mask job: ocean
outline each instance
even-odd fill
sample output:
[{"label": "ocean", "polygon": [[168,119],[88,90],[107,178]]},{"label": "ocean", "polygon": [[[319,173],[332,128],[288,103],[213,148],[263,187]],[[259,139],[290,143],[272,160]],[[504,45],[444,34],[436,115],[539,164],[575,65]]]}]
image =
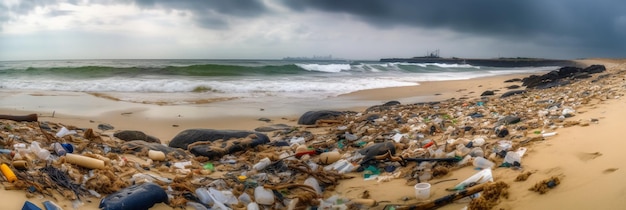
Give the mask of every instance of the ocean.
[{"label": "ocean", "polygon": [[192,103],[193,100],[181,100],[181,98],[195,98],[209,101],[213,100],[217,101],[235,98],[253,100],[262,100],[267,97],[290,99],[324,99],[360,90],[381,88],[419,85],[423,81],[459,80],[490,76],[523,73],[543,72],[558,69],[554,67],[500,68],[461,64],[413,63],[390,63],[374,61],[354,61],[332,60],[328,61],[306,60],[301,61],[279,60],[53,60],[49,61],[0,61],[0,89],[82,92],[95,93],[105,93],[121,101],[136,102],[154,102],[176,104]]}]

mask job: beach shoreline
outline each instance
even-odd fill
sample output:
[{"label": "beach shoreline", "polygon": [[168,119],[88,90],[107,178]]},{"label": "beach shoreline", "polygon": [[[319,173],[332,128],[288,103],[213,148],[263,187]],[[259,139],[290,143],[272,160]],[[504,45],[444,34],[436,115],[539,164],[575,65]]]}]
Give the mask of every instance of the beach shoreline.
[{"label": "beach shoreline", "polygon": [[[480,92],[487,90],[492,90],[499,94],[509,91],[506,86],[522,84],[518,82],[504,83],[510,79],[520,79],[532,74],[510,74],[463,80],[437,81],[426,81],[414,86],[396,87],[365,90],[340,95],[336,97],[320,100],[300,102],[290,102],[280,105],[280,100],[276,103],[241,102],[237,100],[222,101],[200,104],[164,105],[127,102],[104,97],[100,97],[96,94],[80,92],[7,90],[0,92],[5,104],[11,104],[11,107],[0,107],[0,113],[22,115],[36,113],[43,120],[58,122],[83,128],[97,129],[97,124],[106,123],[115,126],[116,130],[139,130],[152,134],[166,143],[183,129],[196,128],[250,130],[262,126],[279,123],[290,124],[296,126],[298,117],[308,111],[330,110],[343,111],[364,111],[367,107],[383,104],[389,101],[398,101],[403,104],[440,101],[452,98],[479,98]],[[267,118],[273,121],[269,123],[257,120],[261,118]]]},{"label": "beach shoreline", "polygon": [[[161,139],[162,143],[167,143],[177,134],[185,129],[199,128],[250,130],[263,126],[281,123],[297,127],[297,118],[307,110],[330,110],[363,112],[366,108],[393,100],[406,104],[447,100],[451,98],[473,100],[479,99],[482,92],[488,90],[495,91],[496,97],[509,90],[506,86],[521,85],[521,82],[504,83],[509,79],[522,78],[532,74],[516,74],[451,81],[422,82],[417,86],[364,90],[342,95],[317,104],[350,101],[340,105],[303,107],[294,110],[278,106],[273,107],[254,104],[243,104],[241,110],[232,110],[234,101],[208,103],[207,106],[185,105],[161,105],[129,103],[100,98],[84,93],[36,91],[3,91],[0,95],[2,99],[11,98],[12,107],[0,107],[0,114],[9,114],[20,115],[36,113],[41,121],[48,121],[85,128],[97,129],[98,124],[103,123],[113,125],[116,129],[106,132],[111,133],[118,130],[138,130]],[[504,199],[496,208],[512,209],[537,209],[554,208],[585,209],[599,207],[603,209],[619,208],[625,206],[623,189],[615,183],[626,183],[619,179],[626,165],[611,160],[626,159],[626,153],[619,148],[611,145],[620,144],[617,140],[620,122],[619,117],[626,116],[626,112],[622,109],[625,101],[621,98],[612,98],[580,108],[572,120],[580,120],[599,119],[599,123],[584,127],[559,128],[558,135],[532,146],[524,158],[524,171],[532,171],[537,175],[522,183],[511,182],[510,195],[508,199]],[[388,183],[375,183],[363,181],[361,177],[343,181],[336,189],[336,193],[346,196],[356,196],[354,189],[369,190],[373,197],[393,203],[403,202],[399,199],[413,194],[412,186],[407,186],[401,179]],[[544,195],[529,191],[527,186],[549,176],[565,175],[563,184]],[[603,64],[612,72],[626,69],[624,60],[598,59],[577,61],[586,65]],[[518,171],[508,170],[494,170],[494,179],[510,181],[517,175]],[[448,178],[464,179],[477,171],[472,168],[466,167],[455,171]],[[12,206],[20,206],[26,198],[19,198],[21,192],[11,191],[11,197],[16,199]],[[447,192],[442,188],[433,189],[432,198],[443,196]],[[460,209],[467,203],[455,203],[441,209]],[[604,139],[611,144],[599,144],[593,143],[596,138]],[[169,209],[167,205],[160,204],[154,209]],[[381,187],[387,189],[397,189],[395,193],[377,189]],[[605,192],[589,195],[586,190],[600,191]],[[269,118],[270,122],[260,121],[259,118]],[[58,107],[44,106],[57,103]],[[597,201],[602,203],[584,202],[586,200]],[[585,171],[576,170],[580,168],[589,168]],[[572,201],[565,202],[570,198],[577,198]],[[71,103],[79,100],[82,104]],[[90,208],[94,203],[84,206]],[[593,178],[603,175],[602,179]],[[595,158],[592,154],[601,154]],[[565,162],[560,157],[566,157]],[[230,113],[224,112],[230,109]]]}]

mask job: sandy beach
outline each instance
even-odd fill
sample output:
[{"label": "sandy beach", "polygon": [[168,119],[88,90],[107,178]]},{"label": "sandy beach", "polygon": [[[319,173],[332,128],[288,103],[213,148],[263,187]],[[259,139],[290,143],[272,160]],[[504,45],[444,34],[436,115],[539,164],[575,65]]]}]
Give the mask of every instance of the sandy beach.
[{"label": "sandy beach", "polygon": [[[576,114],[569,121],[589,122],[595,120],[587,126],[574,126],[555,129],[558,134],[526,146],[528,150],[522,158],[523,169],[497,168],[493,170],[494,181],[502,181],[510,185],[507,198],[502,199],[493,209],[622,209],[626,204],[626,181],[621,177],[626,171],[626,145],[621,139],[622,119],[626,114],[623,95],[626,91],[623,80],[613,79],[612,83],[617,87],[619,97],[608,98],[576,107]],[[299,115],[315,107],[282,107],[277,105],[239,104],[235,101],[219,102],[201,105],[161,105],[130,103],[101,98],[87,93],[71,92],[17,91],[1,90],[0,98],[6,106],[0,108],[0,114],[19,115],[36,113],[40,120],[98,130],[97,125],[104,123],[112,125],[116,129],[102,132],[107,135],[120,130],[139,130],[158,138],[165,144],[182,131],[191,128],[251,130],[258,127],[281,123],[321,133],[326,128],[313,128],[297,125]],[[363,90],[320,102],[319,111],[325,109],[362,112],[368,107],[395,100],[403,104],[446,100],[451,98],[473,100],[479,99],[482,92],[492,90],[498,95],[508,91],[507,86],[522,84],[518,82],[505,84],[504,80],[527,77],[531,74],[519,74],[453,81],[423,82],[417,86]],[[355,178],[340,181],[339,186],[323,195],[335,194],[349,198],[357,198],[366,190],[379,204],[373,209],[382,209],[385,204],[415,204],[413,185],[407,185],[406,179],[400,178],[387,182],[365,181],[361,172],[350,173]],[[27,199],[37,204],[52,198],[44,197],[26,198],[23,191],[1,189],[0,194],[4,199],[3,208],[18,210]],[[626,68],[626,60],[591,59],[579,61],[585,65],[602,64],[607,67],[607,73],[615,73]],[[543,194],[527,190],[536,183],[554,176],[561,177],[561,184]],[[431,184],[443,180],[457,179],[456,183],[479,171],[470,166],[452,171],[446,176],[431,180]],[[453,182],[444,182],[432,185],[430,199],[435,199],[449,194],[445,189]],[[78,209],[96,209],[99,199],[90,198]],[[467,201],[446,205],[440,209],[461,209],[467,205]],[[515,178],[522,172],[533,172],[525,182],[514,182]],[[152,209],[171,209],[166,204],[159,204]],[[67,209],[71,209],[71,202],[58,200]],[[258,118],[269,118],[271,122],[262,121]]]}]

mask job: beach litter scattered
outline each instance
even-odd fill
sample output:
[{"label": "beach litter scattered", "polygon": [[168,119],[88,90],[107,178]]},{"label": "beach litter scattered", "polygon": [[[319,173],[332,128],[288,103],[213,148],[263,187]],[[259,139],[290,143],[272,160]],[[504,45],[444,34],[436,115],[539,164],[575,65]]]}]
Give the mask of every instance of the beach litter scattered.
[{"label": "beach litter scattered", "polygon": [[[299,209],[310,207],[341,209],[383,207],[365,191],[361,197],[344,197],[333,192],[344,179],[369,179],[385,182],[396,179],[405,179],[408,187],[443,177],[463,167],[475,167],[479,169],[474,175],[455,185],[441,184],[431,186],[450,190],[451,194],[438,199],[409,205],[386,205],[400,210],[409,206],[423,208],[443,205],[440,201],[453,201],[469,196],[479,196],[468,204],[470,209],[490,209],[497,205],[499,199],[506,199],[508,184],[493,177],[492,170],[518,170],[524,168],[523,158],[536,142],[544,141],[557,134],[558,128],[570,126],[587,126],[598,121],[569,121],[579,107],[623,96],[621,75],[604,74],[592,79],[581,79],[580,73],[589,75],[604,72],[600,66],[593,66],[592,70],[570,68],[520,80],[527,90],[505,93],[500,97],[487,95],[474,98],[456,98],[435,102],[403,104],[394,101],[371,107],[363,112],[313,111],[304,114],[297,125],[292,127],[281,125],[279,129],[259,129],[267,132],[230,130],[192,129],[183,131],[165,145],[160,140],[138,131],[116,131],[110,126],[100,132],[52,122],[37,120],[37,115],[20,116],[0,115],[0,145],[5,151],[0,156],[4,189],[9,190],[24,190],[29,197],[41,196],[55,200],[65,199],[75,201],[75,208],[80,208],[81,202],[98,199],[102,209],[124,209],[119,206],[130,206],[134,209],[147,209],[159,202],[175,208],[214,209]],[[562,179],[553,177],[530,188],[542,193],[559,185]],[[525,180],[531,174],[527,172],[517,177],[518,182]]]}]

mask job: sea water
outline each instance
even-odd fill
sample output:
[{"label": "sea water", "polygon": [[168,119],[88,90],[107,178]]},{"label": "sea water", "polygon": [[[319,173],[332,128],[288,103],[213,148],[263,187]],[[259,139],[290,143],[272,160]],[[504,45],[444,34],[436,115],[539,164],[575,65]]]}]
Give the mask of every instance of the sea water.
[{"label": "sea water", "polygon": [[558,67],[502,68],[475,66],[465,64],[385,63],[373,61],[299,61],[265,60],[58,60],[51,61],[0,61],[0,88],[11,89],[95,92],[175,93],[202,93],[224,97],[253,97],[274,96],[298,98],[324,98],[366,89],[419,85],[423,81],[435,81],[468,79],[489,76],[554,70]]},{"label": "sea water", "polygon": [[[0,91],[59,91],[75,93],[88,93],[130,103],[179,104],[204,104],[212,102],[237,100],[238,105],[249,103],[270,103],[278,101],[282,103],[309,104],[313,107],[321,100],[361,90],[392,87],[414,86],[426,81],[460,80],[499,75],[542,72],[558,69],[558,67],[536,67],[510,68],[475,66],[464,64],[412,63],[396,63],[373,61],[330,60],[326,61],[312,60],[297,61],[287,60],[46,60],[42,61],[0,61]],[[8,105],[0,103],[0,107]]]}]

